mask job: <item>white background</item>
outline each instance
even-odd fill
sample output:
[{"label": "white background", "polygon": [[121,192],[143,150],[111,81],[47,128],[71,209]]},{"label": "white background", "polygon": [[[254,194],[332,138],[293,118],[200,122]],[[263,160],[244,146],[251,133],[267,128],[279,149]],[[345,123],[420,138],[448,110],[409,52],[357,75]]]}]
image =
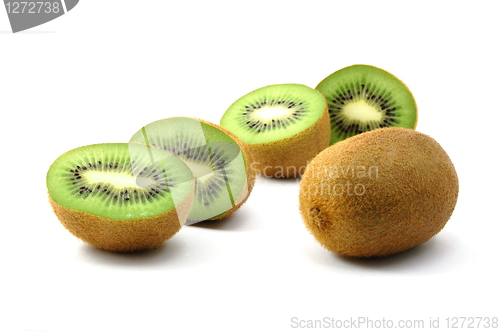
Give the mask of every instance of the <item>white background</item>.
[{"label": "white background", "polygon": [[[500,74],[498,36],[500,30],[497,2],[491,1],[359,1],[167,1],[83,0],[70,12],[50,23],[13,35],[5,11],[0,7],[0,109],[3,132],[0,168],[3,189],[0,235],[0,331],[76,332],[91,331],[290,331],[299,321],[364,317],[374,320],[423,320],[427,327],[431,318],[440,318],[440,328],[446,327],[446,317],[499,317],[499,221],[498,166]],[[158,250],[136,254],[116,254],[94,249],[75,238],[58,222],[48,203],[44,177],[51,163],[63,152],[86,144],[127,141],[142,125],[171,116],[193,116],[217,123],[232,101],[261,86],[280,83],[299,83],[314,87],[325,77],[343,67],[358,63],[370,64],[392,72],[410,87],[420,108],[418,130],[436,139],[452,158],[460,179],[460,194],[456,209],[444,230],[426,244],[389,258],[368,260],[345,259],[323,249],[305,229],[298,210],[298,180],[259,179],[247,203],[228,220],[187,226]]]}]

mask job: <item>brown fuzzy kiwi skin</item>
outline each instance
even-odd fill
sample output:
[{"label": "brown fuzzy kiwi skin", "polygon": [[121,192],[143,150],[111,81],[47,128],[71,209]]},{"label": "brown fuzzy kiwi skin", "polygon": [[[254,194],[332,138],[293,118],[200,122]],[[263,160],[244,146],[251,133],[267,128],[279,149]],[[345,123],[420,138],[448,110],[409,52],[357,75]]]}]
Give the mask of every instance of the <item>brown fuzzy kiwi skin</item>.
[{"label": "brown fuzzy kiwi skin", "polygon": [[286,178],[297,177],[303,174],[309,161],[315,157],[320,152],[329,146],[330,138],[330,123],[328,111],[328,107],[325,100],[325,107],[323,112],[319,119],[311,126],[303,131],[292,136],[281,140],[263,143],[246,144],[254,161],[252,167],[256,173],[260,174],[266,177]]},{"label": "brown fuzzy kiwi skin", "polygon": [[95,247],[106,250],[116,252],[133,252],[152,249],[156,248],[176,234],[185,222],[188,215],[194,199],[194,190],[191,190],[190,194],[180,203],[174,208],[162,214],[155,216],[141,219],[127,220],[116,220],[102,217],[64,207],[55,202],[49,195],[49,200],[54,212],[61,223],[68,231],[81,240]]},{"label": "brown fuzzy kiwi skin", "polygon": [[[428,136],[411,129],[391,127],[371,131],[357,135],[335,144],[326,149],[310,162],[300,183],[300,211],[305,225],[319,243],[332,252],[347,256],[358,257],[382,257],[401,252],[424,243],[441,231],[453,213],[457,201],[459,188],[458,179],[454,166],[448,155],[436,141]],[[358,191],[354,191],[356,184]]]},{"label": "brown fuzzy kiwi skin", "polygon": [[[253,162],[252,156],[248,148],[238,137],[228,130],[218,125],[202,119],[190,117],[193,119],[214,127],[219,130],[223,132],[229,136],[237,143],[241,150],[245,159],[246,167],[246,172],[247,178],[245,187],[242,191],[239,197],[235,200],[235,204],[229,210],[222,214],[212,218],[207,220],[218,220],[226,218],[233,214],[237,210],[244,204],[250,195],[255,183],[256,177],[256,172],[251,166]],[[203,221],[201,220],[190,220],[193,221]]]}]

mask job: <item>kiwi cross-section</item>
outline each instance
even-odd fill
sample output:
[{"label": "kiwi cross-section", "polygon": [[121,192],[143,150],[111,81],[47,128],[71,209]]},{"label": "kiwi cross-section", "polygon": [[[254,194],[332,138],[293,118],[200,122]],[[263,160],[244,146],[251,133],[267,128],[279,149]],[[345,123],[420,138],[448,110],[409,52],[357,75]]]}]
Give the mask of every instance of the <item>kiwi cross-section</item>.
[{"label": "kiwi cross-section", "polygon": [[293,177],[299,175],[303,172],[308,161],[329,145],[330,133],[327,104],[322,94],[312,88],[299,84],[277,84],[263,87],[249,93],[240,98],[231,105],[224,114],[220,122],[222,126],[235,134],[247,145],[254,160],[253,168],[258,172],[266,176],[281,177]]},{"label": "kiwi cross-section", "polygon": [[210,219],[221,219],[230,215],[242,205],[248,197],[253,187],[255,176],[250,167],[251,161],[248,153],[239,139],[231,133],[219,126],[203,120],[185,117],[174,117],[156,121],[145,126],[134,134],[129,142],[143,143],[172,153],[189,166],[195,178],[195,199],[188,218],[188,224]]},{"label": "kiwi cross-section", "polygon": [[379,68],[367,65],[353,65],[336,71],[319,83],[316,89],[324,95],[328,104],[331,132],[330,145],[355,135],[375,129],[387,127],[399,127],[415,129],[417,122],[417,107],[413,95],[405,84],[392,74]]},{"label": "kiwi cross-section", "polygon": [[155,248],[175,234],[184,224],[193,201],[194,183],[191,171],[182,161],[170,153],[146,145],[122,143],[89,145],[71,150],[57,158],[50,167],[47,176],[47,184],[50,202],[58,218],[69,231],[82,240],[99,248],[114,251],[134,251]]}]

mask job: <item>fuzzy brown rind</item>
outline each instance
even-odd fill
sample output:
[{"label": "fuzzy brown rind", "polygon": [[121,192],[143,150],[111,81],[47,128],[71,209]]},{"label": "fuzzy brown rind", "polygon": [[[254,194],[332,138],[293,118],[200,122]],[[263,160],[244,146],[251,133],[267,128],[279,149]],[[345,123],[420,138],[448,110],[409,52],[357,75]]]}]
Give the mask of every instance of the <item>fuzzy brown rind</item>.
[{"label": "fuzzy brown rind", "polygon": [[156,248],[176,234],[184,224],[189,213],[194,197],[194,191],[192,190],[188,197],[181,202],[177,207],[159,215],[142,219],[126,220],[117,220],[100,217],[85,212],[69,209],[58,204],[49,196],[49,200],[54,212],[63,226],[75,236],[85,242],[91,245],[101,249],[117,252],[131,252],[152,249]]},{"label": "fuzzy brown rind", "polygon": [[306,227],[325,248],[333,252],[348,256],[360,257],[385,256],[404,251],[427,241],[441,231],[453,213],[458,197],[458,178],[453,164],[448,155],[436,141],[428,136],[411,129],[391,127],[363,133],[333,145],[319,154],[308,166],[300,183],[300,211]]},{"label": "fuzzy brown rind", "polygon": [[[208,220],[219,220],[230,216],[244,204],[250,195],[255,183],[256,177],[257,175],[255,170],[251,166],[253,162],[252,156],[248,147],[238,137],[228,130],[218,125],[202,119],[196,118],[191,118],[193,119],[214,127],[218,129],[223,132],[229,136],[237,143],[241,150],[243,154],[245,160],[247,180],[246,178],[246,185],[236,200],[234,205],[230,209],[224,213]],[[199,221],[197,220],[191,220],[194,221]]]},{"label": "fuzzy brown rind", "polygon": [[320,152],[329,146],[330,138],[330,124],[327,104],[319,119],[311,126],[303,131],[292,136],[281,140],[264,143],[246,144],[254,161],[251,168],[257,173],[267,177],[273,177],[284,178],[300,176],[304,172],[308,162],[316,156]]}]

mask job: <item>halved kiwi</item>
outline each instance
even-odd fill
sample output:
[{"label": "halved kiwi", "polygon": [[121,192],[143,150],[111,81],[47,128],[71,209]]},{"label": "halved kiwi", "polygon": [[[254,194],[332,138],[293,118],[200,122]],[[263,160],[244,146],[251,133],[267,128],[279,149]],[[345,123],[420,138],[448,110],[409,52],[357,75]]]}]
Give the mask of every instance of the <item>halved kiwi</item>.
[{"label": "halved kiwi", "polygon": [[299,84],[277,84],[263,87],[253,91],[235,101],[227,110],[220,121],[222,127],[226,128],[235,134],[247,145],[254,160],[253,169],[266,176],[283,177],[293,177],[299,175],[304,171],[308,161],[329,145],[330,133],[327,104],[322,94],[312,88]]},{"label": "halved kiwi", "polygon": [[248,153],[239,139],[231,133],[219,126],[203,120],[185,117],[174,117],[156,121],[145,126],[133,135],[129,142],[144,143],[171,152],[187,164],[193,173],[195,180],[195,201],[188,217],[188,224],[209,219],[221,219],[230,215],[242,205],[248,197],[253,187],[255,179],[255,174],[250,167],[251,161]]},{"label": "halved kiwi", "polygon": [[67,152],[56,159],[49,169],[46,179],[50,201],[55,213],[62,223],[72,234],[86,242],[99,248],[114,251],[134,251],[155,248],[175,234],[184,224],[193,201],[194,184],[191,171],[183,162],[171,154],[156,148],[138,144],[111,143],[84,146]]},{"label": "halved kiwi", "polygon": [[392,74],[379,68],[367,65],[354,65],[336,71],[319,83],[316,89],[324,95],[327,101],[331,126],[331,134],[330,145],[355,135],[375,129],[387,127],[399,127],[415,129],[417,122],[417,106],[412,94],[405,84]]}]

